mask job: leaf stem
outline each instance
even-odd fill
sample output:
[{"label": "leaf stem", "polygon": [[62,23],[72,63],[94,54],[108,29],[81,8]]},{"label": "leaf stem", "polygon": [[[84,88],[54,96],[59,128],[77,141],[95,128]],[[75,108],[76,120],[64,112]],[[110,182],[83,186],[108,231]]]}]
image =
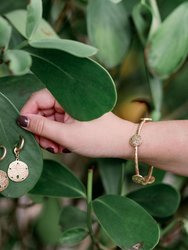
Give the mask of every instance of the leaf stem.
[{"label": "leaf stem", "polygon": [[88,228],[92,243],[92,248],[93,248],[95,244],[95,240],[93,231],[92,226],[92,195],[93,179],[93,168],[89,168],[88,172],[87,187],[87,224]]},{"label": "leaf stem", "polygon": [[122,163],[121,170],[121,176],[119,188],[119,193],[121,196],[125,195],[125,184],[124,186],[125,182],[124,178],[125,176],[125,163]]},{"label": "leaf stem", "polygon": [[155,0],[150,0],[150,4],[152,9],[155,16],[158,20],[161,24],[161,18],[159,10],[157,3],[157,1]]},{"label": "leaf stem", "polygon": [[19,44],[14,48],[16,49],[21,49],[27,46],[28,46],[28,40],[25,40]]},{"label": "leaf stem", "polygon": [[152,119],[155,121],[159,121],[161,118],[161,110],[163,102],[163,82],[161,81],[157,78],[149,73],[146,63],[145,59],[142,60],[144,60],[144,64],[146,76],[147,81],[149,85],[151,94],[152,100],[154,106],[154,110],[152,112]]},{"label": "leaf stem", "polygon": [[93,178],[93,168],[89,168],[88,173],[87,188],[87,201],[89,204],[92,200],[92,192]]},{"label": "leaf stem", "polygon": [[149,38],[153,35],[160,25],[161,23],[161,18],[159,10],[157,3],[157,1],[155,0],[150,0],[150,4],[153,14],[153,18],[150,31],[149,36]]}]

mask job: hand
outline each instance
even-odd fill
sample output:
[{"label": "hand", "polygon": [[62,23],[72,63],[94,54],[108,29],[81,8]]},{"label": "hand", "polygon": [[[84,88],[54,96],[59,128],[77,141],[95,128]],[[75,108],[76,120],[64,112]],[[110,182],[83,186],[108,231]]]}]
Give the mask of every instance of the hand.
[{"label": "hand", "polygon": [[33,94],[21,110],[21,116],[17,119],[18,124],[27,130],[31,131],[35,135],[37,140],[41,147],[55,153],[67,152],[69,150],[85,156],[96,157],[113,157],[126,158],[132,154],[132,150],[128,143],[128,140],[135,131],[135,126],[133,123],[122,120],[110,112],[95,120],[84,122],[78,121],[69,116],[51,94],[47,89],[43,89]]}]

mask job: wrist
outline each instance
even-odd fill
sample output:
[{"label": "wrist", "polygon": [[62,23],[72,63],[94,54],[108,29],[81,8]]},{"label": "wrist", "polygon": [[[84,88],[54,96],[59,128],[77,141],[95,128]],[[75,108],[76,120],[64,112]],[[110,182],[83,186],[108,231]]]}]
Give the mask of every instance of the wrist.
[{"label": "wrist", "polygon": [[137,124],[121,119],[120,118],[119,131],[118,129],[119,135],[119,147],[118,154],[119,152],[118,158],[127,159],[129,160],[130,159],[132,160],[134,157],[134,153],[133,149],[129,143],[130,138],[135,134],[137,126]]}]

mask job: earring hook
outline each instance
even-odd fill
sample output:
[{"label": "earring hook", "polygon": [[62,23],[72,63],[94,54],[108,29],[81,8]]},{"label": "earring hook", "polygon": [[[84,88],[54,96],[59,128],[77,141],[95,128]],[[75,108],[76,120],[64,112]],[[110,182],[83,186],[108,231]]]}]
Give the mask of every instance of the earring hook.
[{"label": "earring hook", "polygon": [[5,146],[1,145],[0,144],[0,148],[4,149],[3,150],[3,154],[0,158],[0,161],[4,159],[7,153],[7,150]]},{"label": "earring hook", "polygon": [[20,151],[21,151],[24,145],[25,140],[24,139],[21,135],[20,137],[20,141],[19,144],[17,144],[14,150],[15,151],[19,152]]}]

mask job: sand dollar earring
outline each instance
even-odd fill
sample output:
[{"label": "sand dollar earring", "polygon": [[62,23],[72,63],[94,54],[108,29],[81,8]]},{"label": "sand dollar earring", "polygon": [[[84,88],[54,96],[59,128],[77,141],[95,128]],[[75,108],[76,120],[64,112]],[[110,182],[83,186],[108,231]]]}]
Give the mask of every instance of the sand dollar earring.
[{"label": "sand dollar earring", "polygon": [[10,163],[8,170],[8,176],[12,181],[17,182],[21,182],[25,180],[28,176],[29,174],[29,170],[27,164],[24,162],[19,160],[19,156],[20,152],[23,148],[24,144],[24,138],[22,137],[20,137],[20,142],[19,144],[15,146],[13,151],[15,155],[16,159],[16,160]]},{"label": "sand dollar earring", "polygon": [[[0,170],[0,192],[4,191],[8,186],[9,184],[9,180],[6,172],[2,170]],[[7,151],[5,147],[2,145],[0,145],[0,148],[4,149],[3,150],[3,154],[0,158],[0,161],[4,159],[6,155]]]}]

